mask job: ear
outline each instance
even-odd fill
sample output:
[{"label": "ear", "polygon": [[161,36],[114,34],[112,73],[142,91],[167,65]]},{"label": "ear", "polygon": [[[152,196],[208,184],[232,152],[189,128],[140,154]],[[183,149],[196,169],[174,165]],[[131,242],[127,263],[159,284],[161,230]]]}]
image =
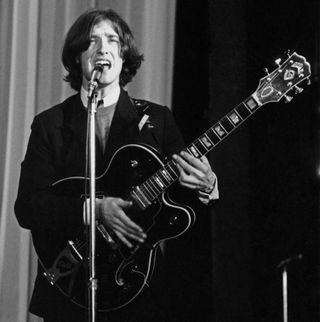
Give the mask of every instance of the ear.
[{"label": "ear", "polygon": [[77,64],[80,64],[80,57],[78,55],[75,60]]}]

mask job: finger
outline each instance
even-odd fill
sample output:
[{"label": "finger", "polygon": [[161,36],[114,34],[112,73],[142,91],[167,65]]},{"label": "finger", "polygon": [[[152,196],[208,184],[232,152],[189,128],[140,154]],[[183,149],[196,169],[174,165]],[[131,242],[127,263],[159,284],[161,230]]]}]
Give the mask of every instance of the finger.
[{"label": "finger", "polygon": [[216,175],[214,173],[211,168],[211,166],[208,160],[205,156],[203,156],[199,159],[198,159],[183,151],[182,154],[191,164],[199,171],[193,171],[192,174],[194,174],[199,180],[199,189],[206,188],[207,188],[208,184],[211,186],[213,185],[216,179]]},{"label": "finger", "polygon": [[136,231],[140,232],[143,232],[143,229],[133,221],[129,218],[123,210],[124,209],[126,209],[132,206],[133,202],[131,201],[126,201],[120,198],[116,198],[115,202],[117,209],[115,218],[119,218],[122,223],[127,227],[132,229],[135,233]]},{"label": "finger", "polygon": [[139,233],[141,235],[145,234],[144,233],[142,228],[133,221],[126,215],[124,211],[120,210],[118,214],[119,215],[118,218],[125,227],[129,229],[133,232],[135,233]]},{"label": "finger", "polygon": [[[176,155],[173,155],[173,159],[177,162],[177,164],[183,168],[183,170],[189,174],[191,173],[196,175],[197,176],[201,175],[201,172],[196,168],[190,164],[180,156]],[[201,163],[201,161],[199,160],[197,161]]]},{"label": "finger", "polygon": [[199,179],[192,175],[188,175],[178,163],[177,165],[180,174],[179,179],[180,184],[185,187],[193,190],[200,189],[202,186],[200,183]]},{"label": "finger", "polygon": [[[185,160],[183,159],[179,156],[176,157],[177,164],[179,167],[180,165],[183,171],[180,171],[180,175],[182,175],[185,173],[186,176],[194,176],[195,177],[199,179],[203,177],[203,170],[200,169],[200,166],[197,168],[193,165],[189,163]],[[202,163],[200,160],[197,160],[197,162]],[[188,178],[187,177],[185,178],[187,182],[188,180]]]},{"label": "finger", "polygon": [[124,236],[129,238],[133,240],[135,240],[141,243],[143,243],[145,239],[142,237],[133,233],[132,233],[124,228],[118,225],[115,225],[114,227],[115,231],[117,231],[123,235]]},{"label": "finger", "polygon": [[186,172],[185,171],[179,163],[176,163],[176,166],[179,172],[180,177],[183,176],[187,176]]},{"label": "finger", "polygon": [[179,154],[181,155],[183,159],[187,160],[188,163],[197,168],[201,168],[203,167],[203,163],[200,159],[195,157],[191,154],[186,152],[187,151],[183,151]]},{"label": "finger", "polygon": [[206,156],[202,156],[200,159],[202,162],[204,164],[210,168],[211,168],[211,166]]},{"label": "finger", "polygon": [[112,227],[115,228],[120,228],[121,231],[127,235],[129,234],[138,238],[142,239],[146,238],[146,234],[143,232],[137,229],[127,225],[121,218],[117,217],[114,216],[112,223]]},{"label": "finger", "polygon": [[132,206],[133,204],[133,202],[131,201],[127,201],[120,198],[118,198],[117,201],[117,205],[121,207],[122,208],[126,209]]},{"label": "finger", "polygon": [[123,234],[117,231],[115,231],[115,233],[119,240],[124,243],[127,247],[132,248],[133,246],[123,235]]}]

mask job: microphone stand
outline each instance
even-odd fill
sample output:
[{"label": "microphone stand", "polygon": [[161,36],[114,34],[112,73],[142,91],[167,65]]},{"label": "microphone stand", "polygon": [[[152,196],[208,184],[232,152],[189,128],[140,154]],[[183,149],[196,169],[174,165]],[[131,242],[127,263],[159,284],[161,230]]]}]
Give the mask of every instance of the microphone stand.
[{"label": "microphone stand", "polygon": [[282,288],[283,308],[283,322],[288,322],[288,276],[287,269],[289,264],[293,261],[297,260],[301,260],[304,256],[301,254],[299,254],[292,257],[287,258],[279,263],[278,266],[282,271]]},{"label": "microphone stand", "polygon": [[90,218],[89,241],[89,281],[88,285],[89,301],[89,322],[96,322],[96,296],[98,285],[98,281],[96,277],[96,209],[96,201],[95,203],[96,195],[96,147],[95,132],[96,122],[95,115],[97,107],[97,98],[96,87],[91,95],[88,95],[88,110],[89,138],[89,162],[90,184]]}]

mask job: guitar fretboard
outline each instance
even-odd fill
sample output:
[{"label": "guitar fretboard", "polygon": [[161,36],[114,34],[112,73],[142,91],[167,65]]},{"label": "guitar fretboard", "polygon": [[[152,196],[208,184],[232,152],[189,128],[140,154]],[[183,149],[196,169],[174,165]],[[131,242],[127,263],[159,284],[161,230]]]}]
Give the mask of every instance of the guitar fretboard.
[{"label": "guitar fretboard", "polygon": [[[255,94],[253,94],[245,100],[215,124],[185,149],[183,150],[197,158],[199,158],[209,152],[230,134],[234,130],[247,119],[262,105],[254,98]],[[171,160],[149,178],[131,191],[131,196],[138,204],[143,209],[149,205],[165,191],[171,185],[178,179],[179,173],[175,161]]]}]

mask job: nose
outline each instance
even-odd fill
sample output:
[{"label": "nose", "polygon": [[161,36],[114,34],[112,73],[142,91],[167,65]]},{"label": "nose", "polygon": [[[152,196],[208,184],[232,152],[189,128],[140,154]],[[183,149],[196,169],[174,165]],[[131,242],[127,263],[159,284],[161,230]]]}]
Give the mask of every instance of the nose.
[{"label": "nose", "polygon": [[98,52],[101,54],[107,53],[109,50],[109,42],[107,38],[104,37],[100,40],[99,45]]}]

